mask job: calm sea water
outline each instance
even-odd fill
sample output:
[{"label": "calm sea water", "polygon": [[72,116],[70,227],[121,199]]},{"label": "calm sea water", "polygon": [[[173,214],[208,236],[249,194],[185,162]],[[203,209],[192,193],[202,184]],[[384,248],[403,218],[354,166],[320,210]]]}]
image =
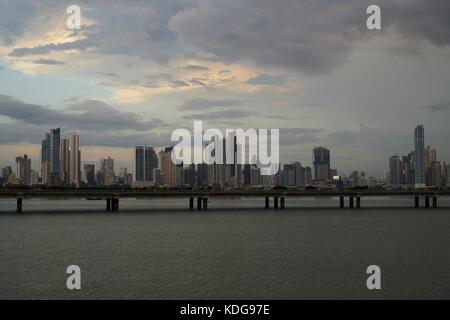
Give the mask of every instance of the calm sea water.
[{"label": "calm sea water", "polygon": [[[51,201],[25,200],[23,214],[15,214],[15,201],[0,200],[0,299],[98,299],[329,299],[431,298],[450,299],[450,198],[440,202],[440,209],[412,209],[413,199],[381,199],[363,200],[363,210],[336,209],[339,200],[287,200],[285,210],[263,210],[264,200],[247,199],[211,200],[208,211],[187,211],[188,200],[122,200],[120,213],[106,213],[104,201]],[[366,287],[366,267],[374,264],[380,266],[382,271],[382,291],[369,291]],[[73,264],[81,266],[82,291],[69,291],[66,287],[66,267]],[[380,208],[387,205],[392,208]]]}]

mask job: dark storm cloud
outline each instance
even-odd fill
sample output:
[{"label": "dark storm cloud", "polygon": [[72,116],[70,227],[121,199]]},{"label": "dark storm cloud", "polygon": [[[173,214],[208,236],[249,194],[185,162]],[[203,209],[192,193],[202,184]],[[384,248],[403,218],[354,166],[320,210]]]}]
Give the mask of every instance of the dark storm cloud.
[{"label": "dark storm cloud", "polygon": [[433,113],[444,111],[450,111],[450,101],[448,101],[444,103],[440,103],[423,107],[425,109],[432,112]]},{"label": "dark storm cloud", "polygon": [[64,64],[64,62],[51,59],[40,59],[38,60],[34,60],[33,62],[34,64],[51,65],[60,65]]},{"label": "dark storm cloud", "polygon": [[[419,0],[405,1],[401,0],[371,1],[350,0],[344,1],[252,0],[247,1],[235,0],[199,0],[198,7],[178,13],[169,23],[170,28],[179,35],[184,42],[206,53],[215,55],[219,59],[226,61],[250,60],[260,65],[300,71],[307,74],[316,74],[329,72],[346,61],[356,42],[363,41],[375,36],[386,36],[395,32],[401,37],[413,42],[423,38],[438,46],[448,46],[450,42],[450,20],[447,15],[450,10],[450,0],[439,0],[428,3]],[[374,32],[366,28],[366,8],[371,4],[380,4],[382,11],[382,30]]]},{"label": "dark storm cloud", "polygon": [[72,104],[68,110],[61,111],[34,104],[29,104],[12,98],[8,96],[0,95],[0,115],[5,116],[30,124],[38,125],[63,126],[76,130],[124,130],[128,129],[142,131],[150,130],[156,127],[164,125],[163,121],[156,119],[149,121],[140,121],[141,117],[137,114],[129,112],[121,112],[103,102],[95,100],[86,100],[77,104]]},{"label": "dark storm cloud", "polygon": [[229,100],[225,99],[219,100],[214,100],[199,98],[196,98],[185,101],[184,104],[178,107],[178,110],[184,111],[193,110],[205,110],[210,108],[223,107],[234,107],[239,105],[243,102],[242,101],[236,100]]},{"label": "dark storm cloud", "polygon": [[[224,62],[251,61],[261,66],[275,67],[312,74],[325,73],[346,62],[356,43],[377,36],[390,36],[394,34],[413,43],[425,39],[437,46],[444,47],[450,45],[450,0],[436,0],[425,3],[421,0],[338,0],[334,1],[266,0],[156,0],[149,2],[140,0],[118,1],[80,1],[83,15],[95,21],[95,25],[83,26],[82,31],[84,39],[67,43],[50,43],[35,47],[16,48],[9,55],[13,57],[44,54],[54,51],[94,48],[97,52],[114,55],[125,55],[164,64],[177,55],[195,56],[202,52],[206,53],[208,58],[217,58]],[[12,0],[0,0],[0,41],[9,44],[25,33],[35,19],[65,12],[65,3],[51,0],[30,1]],[[366,27],[366,9],[369,4],[379,4],[382,9],[382,31],[369,31]],[[185,66],[186,70],[206,71],[204,66]]]}]

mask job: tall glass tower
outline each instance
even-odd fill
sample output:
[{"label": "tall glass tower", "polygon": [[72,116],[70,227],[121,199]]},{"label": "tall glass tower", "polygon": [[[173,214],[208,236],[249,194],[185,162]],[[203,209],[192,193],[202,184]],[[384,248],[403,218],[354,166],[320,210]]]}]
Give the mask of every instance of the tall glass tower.
[{"label": "tall glass tower", "polygon": [[416,127],[414,135],[415,153],[415,187],[420,188],[425,187],[425,141],[424,126],[420,125]]},{"label": "tall glass tower", "polygon": [[315,174],[315,180],[318,181],[322,181],[326,182],[331,178],[330,171],[330,151],[326,148],[322,147],[318,147],[313,150],[313,162]]}]

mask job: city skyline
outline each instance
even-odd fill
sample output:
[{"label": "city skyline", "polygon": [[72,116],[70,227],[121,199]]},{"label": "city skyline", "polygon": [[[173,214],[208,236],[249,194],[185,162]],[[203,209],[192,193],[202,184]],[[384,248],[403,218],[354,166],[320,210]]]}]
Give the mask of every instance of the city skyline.
[{"label": "city skyline", "polygon": [[[58,124],[70,133],[75,130],[93,147],[85,149],[83,159],[95,161],[105,154],[114,157],[121,166],[130,166],[133,160],[130,145],[149,145],[161,148],[169,144],[170,132],[175,128],[190,127],[194,119],[203,120],[208,127],[280,128],[280,159],[285,164],[297,160],[303,163],[311,160],[310,150],[321,145],[332,150],[335,166],[348,173],[355,169],[368,168],[370,175],[379,175],[385,168],[386,159],[395,153],[406,154],[409,150],[411,127],[421,122],[427,129],[427,136],[443,157],[449,160],[450,151],[447,147],[450,79],[448,19],[443,12],[450,10],[448,2],[440,0],[436,6],[426,7],[419,1],[409,1],[407,11],[403,1],[379,1],[383,14],[381,30],[367,30],[366,25],[366,8],[372,2],[354,0],[333,4],[287,0],[253,2],[202,0],[109,1],[111,5],[81,0],[82,25],[80,30],[73,31],[66,28],[66,5],[60,1],[44,0],[45,4],[19,0],[2,7],[0,29],[0,166],[6,166],[15,155],[27,153],[37,159],[41,134]],[[415,21],[434,21],[421,24]]]},{"label": "city skyline", "polygon": [[121,184],[137,187],[160,186],[183,186],[187,185],[200,187],[215,186],[222,188],[238,188],[254,186],[306,186],[310,185],[323,186],[333,185],[337,187],[345,185],[374,187],[381,184],[393,187],[405,186],[420,188],[431,186],[438,187],[450,185],[450,165],[443,159],[438,157],[438,151],[427,145],[424,125],[417,125],[413,135],[413,151],[401,157],[397,154],[389,157],[387,169],[380,177],[368,175],[365,169],[354,169],[351,174],[344,173],[332,165],[332,156],[330,150],[319,145],[313,149],[311,166],[297,161],[289,163],[280,163],[280,169],[275,175],[269,176],[262,175],[260,166],[249,164],[238,164],[236,160],[238,148],[248,148],[244,146],[238,146],[236,136],[232,145],[234,164],[175,164],[172,158],[173,146],[166,146],[160,150],[143,145],[134,147],[134,165],[127,167],[114,165],[115,160],[109,156],[101,157],[97,172],[93,163],[86,163],[82,166],[79,135],[73,131],[70,139],[61,138],[61,128],[52,128],[45,135],[41,143],[41,167],[40,174],[32,168],[32,160],[28,154],[16,156],[16,172],[9,166],[2,167],[2,183],[34,185],[39,184],[57,186],[65,185],[82,186],[103,186]]}]

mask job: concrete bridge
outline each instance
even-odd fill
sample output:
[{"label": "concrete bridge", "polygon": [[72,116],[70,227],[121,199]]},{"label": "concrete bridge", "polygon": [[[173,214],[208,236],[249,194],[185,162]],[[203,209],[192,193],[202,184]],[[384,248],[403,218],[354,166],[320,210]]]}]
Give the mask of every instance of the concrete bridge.
[{"label": "concrete bridge", "polygon": [[22,212],[23,201],[27,199],[87,199],[106,200],[106,211],[119,211],[119,200],[125,198],[147,199],[156,198],[185,198],[189,200],[189,209],[194,211],[195,201],[197,210],[207,210],[208,206],[208,200],[216,198],[236,198],[243,197],[260,198],[264,199],[265,208],[270,209],[270,198],[273,198],[273,208],[278,209],[284,209],[288,198],[314,197],[317,198],[339,198],[339,208],[345,208],[345,198],[348,198],[349,208],[361,208],[363,198],[386,196],[384,197],[393,197],[406,196],[414,198],[414,203],[411,205],[418,209],[421,205],[426,208],[438,208],[438,197],[450,197],[450,190],[380,190],[376,189],[358,190],[351,189],[333,190],[309,190],[287,189],[257,190],[143,190],[136,189],[114,190],[94,190],[84,189],[62,190],[52,190],[28,189],[24,190],[16,189],[7,189],[5,190],[0,190],[0,199],[13,198],[17,199],[17,212]]}]

